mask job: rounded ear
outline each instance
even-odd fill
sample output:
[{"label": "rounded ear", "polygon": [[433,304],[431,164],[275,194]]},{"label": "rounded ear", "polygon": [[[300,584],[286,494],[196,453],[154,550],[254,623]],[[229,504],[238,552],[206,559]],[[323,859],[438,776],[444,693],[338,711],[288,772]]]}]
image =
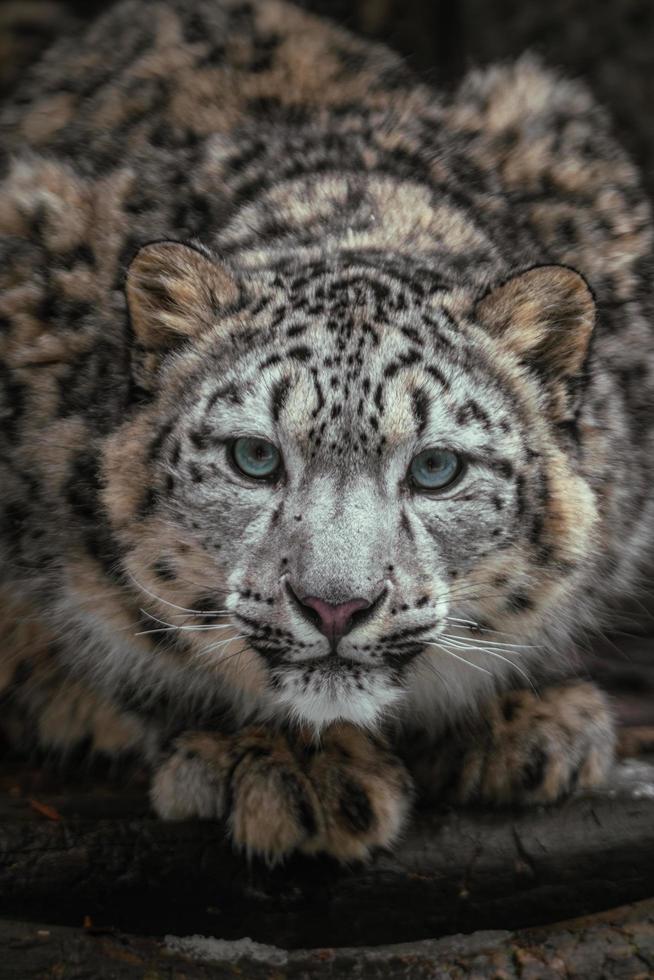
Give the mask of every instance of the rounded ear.
[{"label": "rounded ear", "polygon": [[585,360],[596,314],[593,296],[584,278],[571,268],[555,265],[544,265],[527,270],[495,288],[477,302],[473,313],[478,322],[516,354],[550,376],[562,379],[569,378],[579,373]]},{"label": "rounded ear", "polygon": [[231,271],[197,248],[173,241],[163,241],[147,245],[140,249],[131,263],[127,272],[126,293],[130,316],[137,343],[146,350],[163,352],[196,335],[215,324],[217,318],[235,304],[239,296],[239,284]]}]

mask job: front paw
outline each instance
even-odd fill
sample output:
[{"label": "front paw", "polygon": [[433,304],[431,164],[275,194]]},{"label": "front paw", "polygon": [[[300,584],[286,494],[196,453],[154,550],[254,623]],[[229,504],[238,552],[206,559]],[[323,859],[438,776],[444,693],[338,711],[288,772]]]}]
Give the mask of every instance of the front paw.
[{"label": "front paw", "polygon": [[484,724],[477,729],[473,737],[446,739],[429,760],[424,758],[416,766],[416,777],[430,798],[448,797],[459,803],[478,802],[503,805],[527,805],[552,803],[578,789],[588,789],[600,784],[606,779],[614,758],[615,736],[613,720],[606,698],[594,685],[586,682],[545,689],[539,694],[528,691],[516,691],[505,694],[492,703],[485,713]]},{"label": "front paw", "polygon": [[397,756],[390,751],[382,739],[371,737],[349,723],[338,723],[327,729],[318,745],[306,741],[303,746],[308,776],[320,802],[320,833],[303,841],[302,850],[307,853],[328,853],[343,862],[366,859],[373,850],[389,847],[396,841],[408,817],[413,797],[413,784],[408,772]]},{"label": "front paw", "polygon": [[246,729],[234,737],[189,733],[178,740],[174,754],[156,771],[150,795],[157,814],[167,819],[224,818],[234,843],[249,856],[257,854],[273,864],[295,851],[330,854],[342,861],[365,858],[373,848],[390,845],[398,835],[408,811],[411,795],[410,780],[402,764],[382,745],[352,726],[336,725],[327,730],[319,744],[297,734],[291,741],[285,735],[258,728]]}]

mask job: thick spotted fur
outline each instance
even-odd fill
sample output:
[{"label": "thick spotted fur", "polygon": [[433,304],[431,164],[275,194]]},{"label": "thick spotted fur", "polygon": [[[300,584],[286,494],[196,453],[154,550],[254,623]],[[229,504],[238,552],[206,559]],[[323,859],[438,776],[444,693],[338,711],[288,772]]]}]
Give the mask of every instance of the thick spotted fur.
[{"label": "thick spotted fur", "polygon": [[[240,847],[273,860],[293,850],[326,851],[348,861],[395,840],[406,818],[413,776],[427,795],[500,803],[549,801],[602,780],[612,760],[611,708],[591,684],[572,682],[576,651],[610,622],[621,597],[635,593],[651,538],[652,388],[651,214],[634,167],[612,138],[608,121],[586,90],[529,60],[470,74],[451,97],[416,84],[397,56],[275,0],[124,0],[83,33],[60,41],[22,80],[0,111],[0,415],[2,644],[0,671],[3,725],[17,743],[70,753],[81,744],[114,757],[136,751],[154,767],[153,804],[164,817],[223,817]],[[297,607],[295,595],[372,602],[335,649]],[[448,447],[465,462],[459,482],[439,495],[420,494],[407,476],[412,457],[428,447]],[[260,436],[279,446],[285,469],[276,484],[249,481],[230,463],[230,439]]]},{"label": "thick spotted fur", "polygon": [[233,842],[249,855],[257,854],[274,863],[296,850],[310,854],[325,852],[337,855],[342,862],[366,858],[370,851],[396,839],[405,821],[413,793],[411,779],[399,759],[389,751],[384,742],[351,725],[335,723],[327,731],[318,746],[311,732],[296,731],[291,738],[265,727],[244,728],[233,737],[204,733],[186,734],[176,741],[170,757],[160,766],[153,780],[152,797],[157,812],[170,819],[194,817],[226,819]]}]

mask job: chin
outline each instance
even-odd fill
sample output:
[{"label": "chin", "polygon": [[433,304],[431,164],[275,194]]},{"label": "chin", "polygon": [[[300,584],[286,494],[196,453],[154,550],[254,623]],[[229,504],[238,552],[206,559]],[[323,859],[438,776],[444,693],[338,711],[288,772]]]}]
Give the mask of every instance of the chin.
[{"label": "chin", "polygon": [[355,677],[347,672],[331,673],[317,669],[307,678],[304,671],[289,669],[277,675],[277,686],[275,698],[277,705],[292,721],[311,727],[318,733],[331,724],[337,722],[347,722],[363,728],[376,728],[386,721],[405,693],[401,687],[380,672],[372,672],[364,676]]}]

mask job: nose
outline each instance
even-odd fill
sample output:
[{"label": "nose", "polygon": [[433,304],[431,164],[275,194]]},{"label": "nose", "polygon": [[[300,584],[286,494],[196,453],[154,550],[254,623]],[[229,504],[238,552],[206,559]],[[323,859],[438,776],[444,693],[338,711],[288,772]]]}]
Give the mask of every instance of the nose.
[{"label": "nose", "polygon": [[383,590],[372,602],[363,598],[354,598],[343,603],[335,604],[314,596],[299,597],[287,582],[289,591],[299,612],[313,625],[328,638],[333,649],[335,649],[340,639],[361,622],[363,617],[359,614],[365,611],[369,611],[381,601]]},{"label": "nose", "polygon": [[334,644],[352,629],[355,624],[355,613],[370,607],[371,603],[364,599],[354,599],[338,604],[333,604],[319,598],[309,596],[301,600],[302,605],[314,611],[320,619],[317,625],[318,629]]}]

